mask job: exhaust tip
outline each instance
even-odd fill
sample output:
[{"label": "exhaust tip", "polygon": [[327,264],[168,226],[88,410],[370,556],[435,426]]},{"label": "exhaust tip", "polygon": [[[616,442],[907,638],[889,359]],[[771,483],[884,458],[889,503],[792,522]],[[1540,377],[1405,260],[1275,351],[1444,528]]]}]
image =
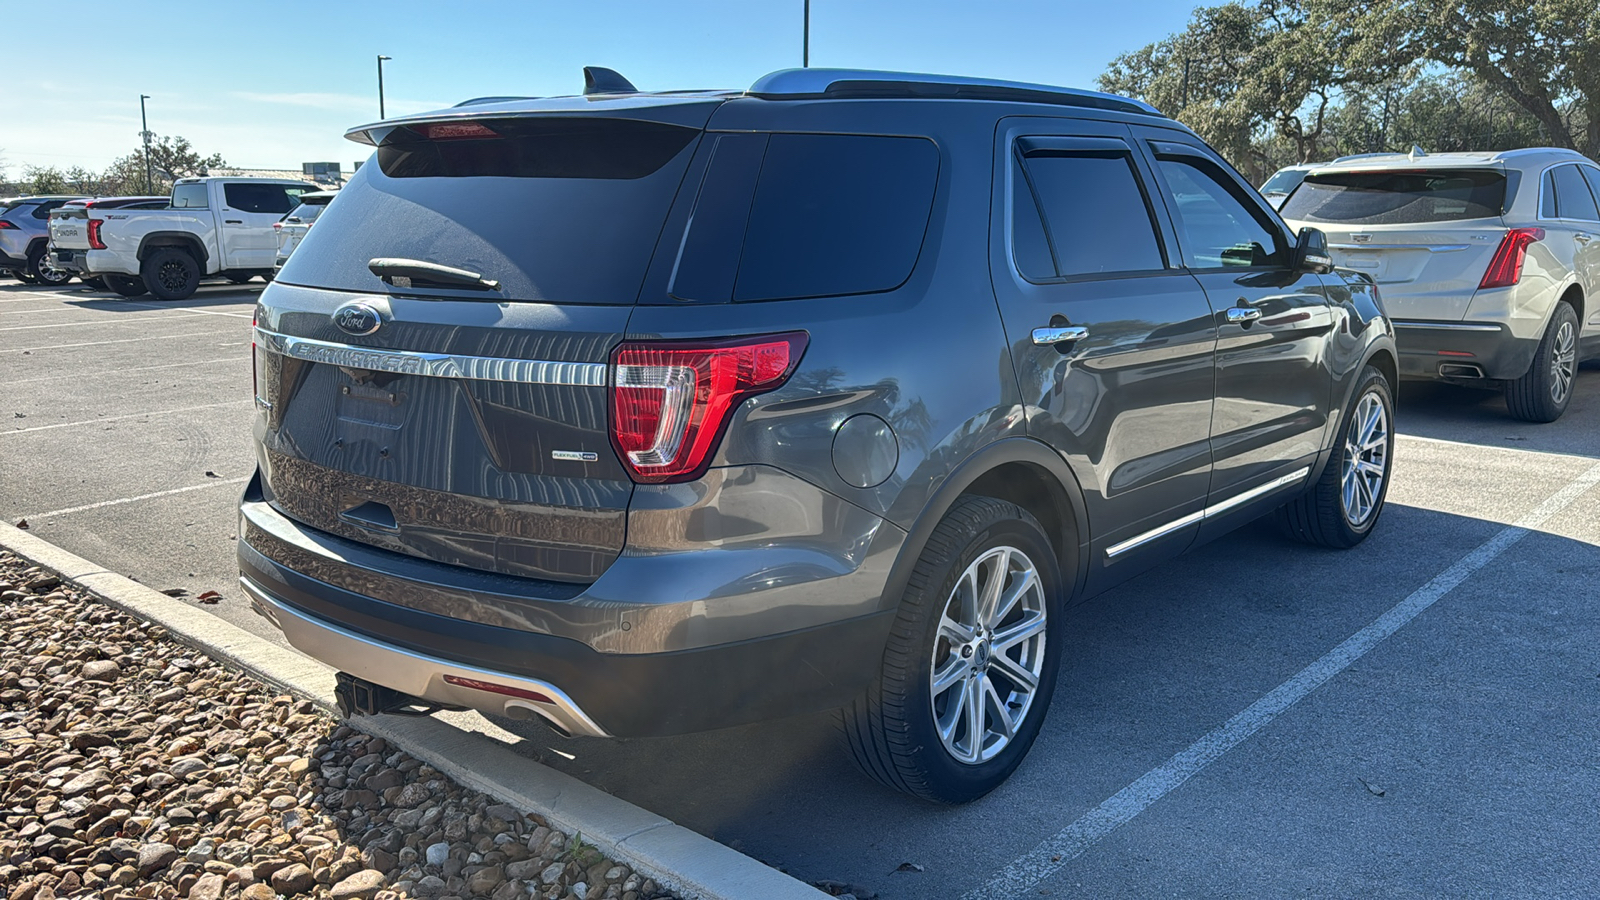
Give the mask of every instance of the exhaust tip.
[{"label": "exhaust tip", "polygon": [[1474,379],[1484,379],[1484,372],[1481,367],[1475,364],[1445,363],[1440,365],[1438,370],[1440,377],[1449,378]]}]

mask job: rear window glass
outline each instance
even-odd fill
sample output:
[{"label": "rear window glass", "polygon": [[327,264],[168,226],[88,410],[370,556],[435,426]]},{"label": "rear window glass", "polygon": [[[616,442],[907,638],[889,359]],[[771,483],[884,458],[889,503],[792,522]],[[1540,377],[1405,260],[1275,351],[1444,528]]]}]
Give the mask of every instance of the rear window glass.
[{"label": "rear window glass", "polygon": [[753,301],[870,293],[895,289],[909,277],[922,247],[937,181],[939,153],[933,142],[920,138],[813,134],[725,135],[720,140],[687,233],[671,291],[677,298],[712,301]]},{"label": "rear window glass", "polygon": [[1284,219],[1350,225],[1423,223],[1492,217],[1502,215],[1506,192],[1505,174],[1493,169],[1329,173],[1309,175],[1279,211]]},{"label": "rear window glass", "polygon": [[[492,148],[466,146],[502,142],[508,138],[443,138],[432,148],[419,145],[420,136],[404,137],[394,153],[377,150],[377,165],[363,165],[318,218],[319,225],[289,259],[279,277],[286,283],[356,291],[386,291],[386,286],[367,269],[370,259],[385,257],[414,259],[478,272],[502,284],[501,298],[518,301],[584,304],[633,304],[667,215],[693,153],[698,129],[621,119],[555,118],[526,123],[526,130],[489,122],[519,137]],[[657,134],[646,153],[636,144],[644,134]],[[420,293],[449,296],[452,289],[430,287]],[[656,133],[667,128],[670,142]]]},{"label": "rear window glass", "polygon": [[202,209],[208,207],[207,185],[203,183],[193,183],[189,184],[181,184],[174,186],[170,203],[171,208],[183,208]]},{"label": "rear window glass", "polygon": [[1306,169],[1285,169],[1276,173],[1261,187],[1260,192],[1264,194],[1275,193],[1287,194],[1302,182],[1306,176]]},{"label": "rear window glass", "polygon": [[316,189],[309,185],[300,186],[280,184],[246,183],[225,183],[223,190],[226,205],[231,209],[251,213],[287,213],[297,204],[299,195]]},{"label": "rear window glass", "polygon": [[297,220],[303,223],[309,223],[314,221],[322,211],[326,210],[326,202],[321,203],[303,203],[298,205],[286,216],[286,220]]}]

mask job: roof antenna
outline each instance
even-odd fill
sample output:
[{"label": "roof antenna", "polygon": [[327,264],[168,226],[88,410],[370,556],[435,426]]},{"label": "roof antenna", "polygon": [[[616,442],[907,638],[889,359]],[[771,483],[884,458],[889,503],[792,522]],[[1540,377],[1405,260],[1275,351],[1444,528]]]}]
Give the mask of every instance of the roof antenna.
[{"label": "roof antenna", "polygon": [[614,70],[605,67],[587,66],[583,69],[585,84],[583,95],[634,93],[638,93],[638,89],[622,75]]}]

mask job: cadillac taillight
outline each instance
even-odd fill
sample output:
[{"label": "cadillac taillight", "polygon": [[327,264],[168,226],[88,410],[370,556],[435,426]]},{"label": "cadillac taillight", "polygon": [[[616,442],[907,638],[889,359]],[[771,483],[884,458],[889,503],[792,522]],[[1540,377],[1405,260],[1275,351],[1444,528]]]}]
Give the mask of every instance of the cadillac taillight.
[{"label": "cadillac taillight", "polygon": [[1546,232],[1541,228],[1512,228],[1506,232],[1491,261],[1479,285],[1479,289],[1509,287],[1518,284],[1521,276],[1528,246],[1544,238]]},{"label": "cadillac taillight", "polygon": [[700,477],[708,466],[734,409],[746,398],[781,387],[794,370],[808,342],[804,332],[709,342],[630,342],[619,345],[611,354],[611,440],[626,470],[635,481],[650,483],[685,481]]}]

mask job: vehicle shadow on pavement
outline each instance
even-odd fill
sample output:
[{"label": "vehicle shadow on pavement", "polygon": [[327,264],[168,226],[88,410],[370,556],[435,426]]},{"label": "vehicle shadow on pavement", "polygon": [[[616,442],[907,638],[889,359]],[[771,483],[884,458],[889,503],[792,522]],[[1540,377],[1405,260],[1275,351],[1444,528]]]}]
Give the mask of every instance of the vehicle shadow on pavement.
[{"label": "vehicle shadow on pavement", "polygon": [[1567,454],[1600,458],[1600,399],[1600,369],[1586,367],[1578,372],[1574,394],[1565,415],[1553,423],[1529,423],[1511,418],[1501,392],[1430,382],[1403,382],[1400,388],[1395,421],[1401,434],[1497,448]]},{"label": "vehicle shadow on pavement", "polygon": [[[867,885],[883,898],[958,896],[1235,715],[1361,629],[1504,528],[1500,522],[1391,503],[1373,539],[1345,553],[1306,548],[1283,539],[1267,517],[1069,610],[1066,654],[1049,718],[1037,743],[1012,779],[986,798],[962,807],[938,807],[889,791],[857,772],[836,745],[831,714],[823,714],[680,737],[612,741],[558,738],[542,725],[496,720],[523,738],[519,751],[808,881],[835,880]],[[1473,660],[1496,652],[1499,641],[1529,641],[1514,630],[1544,628],[1539,612],[1484,603],[1470,579],[1372,654],[1385,659],[1326,684],[1294,708],[1358,718],[1376,709],[1399,722],[1434,716],[1438,698],[1414,690],[1421,636],[1468,617],[1501,619],[1474,641],[1450,643],[1449,653]],[[1358,858],[1380,856],[1358,822],[1326,838],[1317,804],[1353,802],[1344,790],[1360,783],[1341,774],[1336,798],[1293,796],[1301,772],[1290,766],[1228,788],[1244,792],[1289,790],[1278,810],[1302,854],[1320,854],[1329,843]],[[1600,569],[1600,545],[1535,531],[1480,574],[1485,581],[1534,564],[1527,557],[1562,561],[1524,587],[1580,605],[1586,579]],[[1441,751],[1470,757],[1527,759],[1488,777],[1498,787],[1455,785],[1450,791],[1498,790],[1537,779],[1539,754],[1571,755],[1575,734],[1530,728],[1527,732],[1469,736]],[[1581,701],[1577,685],[1557,681],[1515,687],[1523,707]],[[1292,712],[1227,757],[1254,759],[1263,740],[1293,741],[1303,722]],[[1215,853],[1204,832],[1229,826],[1224,812],[1179,830],[1201,853]],[[1578,633],[1600,626],[1600,610],[1576,612]],[[1421,820],[1396,839],[1433,840]],[[1509,684],[1493,683],[1477,690],[1511,694]],[[908,861],[922,871],[895,870]],[[1571,641],[1561,655],[1581,652]],[[1471,805],[1475,794],[1450,801]]]}]

